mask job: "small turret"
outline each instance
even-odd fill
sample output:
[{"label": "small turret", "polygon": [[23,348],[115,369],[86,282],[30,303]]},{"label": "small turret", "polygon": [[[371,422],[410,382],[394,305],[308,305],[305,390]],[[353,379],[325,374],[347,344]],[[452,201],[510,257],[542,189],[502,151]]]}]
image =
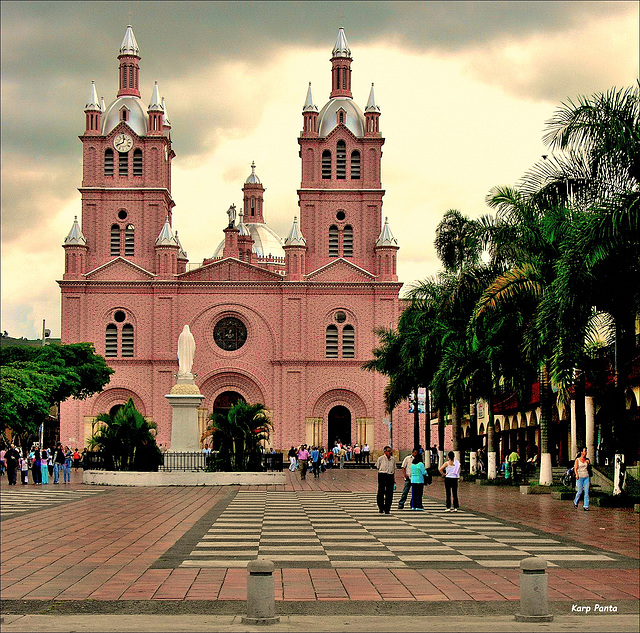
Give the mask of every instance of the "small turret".
[{"label": "small turret", "polygon": [[252,263],[252,251],[254,242],[248,228],[244,223],[244,214],[243,209],[240,209],[238,216],[239,216],[239,221],[237,226],[238,234],[238,258],[242,261],[249,263]]},{"label": "small turret", "polygon": [[96,87],[94,82],[92,80],[89,98],[84,110],[86,117],[85,134],[90,135],[96,135],[100,134],[101,124],[102,107],[98,99]]},{"label": "small turret", "polygon": [[64,279],[77,279],[81,278],[85,271],[86,263],[86,254],[88,250],[87,241],[80,228],[77,216],[75,216],[73,225],[69,233],[62,244],[65,251],[65,268]]},{"label": "small turret", "polygon": [[149,118],[148,127],[148,135],[161,135],[163,130],[163,123],[164,111],[161,98],[160,100],[158,83],[156,80],[154,87],[152,98],[147,110]]},{"label": "small turret", "polygon": [[179,244],[172,231],[168,215],[164,224],[155,242],[156,264],[156,273],[159,279],[166,279],[174,277],[178,272],[178,255],[180,248]]},{"label": "small turret", "polygon": [[344,97],[352,98],[351,85],[351,63],[352,61],[351,52],[347,42],[345,33],[342,27],[339,30],[336,42],[332,51],[332,89],[329,98]]},{"label": "small turret", "polygon": [[265,189],[262,184],[255,171],[256,167],[255,162],[251,163],[251,173],[245,181],[243,188],[243,202],[245,217],[248,223],[264,223],[263,206]]},{"label": "small turret", "polygon": [[139,54],[139,49],[133,31],[132,26],[128,24],[118,57],[119,63],[119,88],[117,96],[131,96],[140,97],[139,84],[139,61],[141,58]]},{"label": "small turret", "polygon": [[298,218],[294,217],[293,224],[289,234],[285,240],[283,246],[285,253],[285,274],[287,279],[291,281],[300,281],[306,273],[306,254],[307,250],[306,241],[298,225]]},{"label": "small turret", "polygon": [[397,281],[396,262],[398,247],[396,238],[393,235],[389,226],[388,218],[385,218],[385,223],[375,245],[376,261],[376,274],[380,281]]},{"label": "small turret", "polygon": [[188,258],[187,253],[182,246],[178,236],[178,232],[176,229],[175,234],[175,239],[178,246],[177,264],[178,268],[178,274],[186,272],[186,267],[188,262]]},{"label": "small turret", "polygon": [[313,102],[311,90],[311,82],[309,82],[307,94],[303,110],[303,121],[304,119],[302,135],[308,137],[317,137],[317,132],[318,108]]},{"label": "small turret", "polygon": [[372,83],[369,97],[365,111],[365,136],[380,136],[379,127],[380,108],[376,105],[374,91],[374,84]]}]

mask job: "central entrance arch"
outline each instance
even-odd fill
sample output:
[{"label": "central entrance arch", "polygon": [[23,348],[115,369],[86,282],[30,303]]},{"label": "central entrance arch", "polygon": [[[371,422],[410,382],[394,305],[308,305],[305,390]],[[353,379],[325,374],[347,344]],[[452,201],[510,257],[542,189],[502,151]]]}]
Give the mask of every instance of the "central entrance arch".
[{"label": "central entrance arch", "polygon": [[226,416],[233,405],[240,401],[244,401],[242,395],[235,391],[224,391],[217,396],[213,404],[212,413],[218,413]]},{"label": "central entrance arch", "polygon": [[328,434],[328,449],[330,450],[337,441],[341,442],[346,445],[351,445],[351,414],[348,408],[341,405],[336,405],[329,411],[327,428]]}]

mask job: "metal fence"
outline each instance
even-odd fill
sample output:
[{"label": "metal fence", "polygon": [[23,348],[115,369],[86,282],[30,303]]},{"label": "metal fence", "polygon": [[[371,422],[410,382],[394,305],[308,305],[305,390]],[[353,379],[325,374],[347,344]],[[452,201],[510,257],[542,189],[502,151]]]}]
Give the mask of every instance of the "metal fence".
[{"label": "metal fence", "polygon": [[[208,455],[202,452],[188,451],[183,452],[167,452],[162,454],[162,462],[157,469],[160,471],[205,471],[209,469],[216,457],[216,451]],[[101,452],[95,452],[91,451],[84,454],[82,466],[86,470],[105,470],[106,466],[105,455]],[[261,467],[263,471],[283,471],[283,456],[281,453],[263,454]]]}]

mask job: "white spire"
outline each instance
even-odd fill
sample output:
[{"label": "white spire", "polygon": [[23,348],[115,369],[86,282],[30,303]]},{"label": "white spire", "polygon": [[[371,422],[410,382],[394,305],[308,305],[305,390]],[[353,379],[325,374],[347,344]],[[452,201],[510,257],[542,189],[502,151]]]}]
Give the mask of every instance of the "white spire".
[{"label": "white spire", "polygon": [[139,56],[139,50],[135,36],[131,25],[128,25],[125,34],[122,44],[120,48],[120,54],[122,55],[126,54]]},{"label": "white spire", "polygon": [[397,241],[391,232],[388,221],[388,217],[385,217],[385,222],[382,230],[376,242],[375,246],[397,246]]},{"label": "white spire", "polygon": [[63,243],[63,246],[86,245],[86,239],[83,234],[81,230],[79,225],[77,216],[74,217],[74,222],[70,231]]},{"label": "white spire", "polygon": [[161,231],[156,240],[155,245],[158,246],[174,246],[178,245],[178,244],[174,236],[173,232],[169,223],[169,217],[167,216],[164,224]]},{"label": "white spire", "polygon": [[92,110],[101,111],[101,106],[98,100],[97,92],[95,84],[95,80],[91,82],[90,94],[89,99],[85,106],[85,111]]},{"label": "white spire", "polygon": [[365,107],[365,112],[380,112],[380,108],[376,105],[374,91],[374,84],[372,83],[369,97],[366,108]]},{"label": "white spire", "polygon": [[104,113],[106,111],[106,107],[104,98],[103,95],[100,99],[100,105],[101,111]]},{"label": "white spire", "polygon": [[293,224],[289,234],[285,241],[285,246],[306,246],[306,240],[302,234],[298,224],[297,216],[294,216]]},{"label": "white spire", "polygon": [[176,229],[175,234],[175,240],[179,248],[178,255],[178,259],[181,259],[188,260],[188,257],[186,252],[183,248],[179,239],[178,235],[178,231]]},{"label": "white spire", "polygon": [[164,114],[163,113],[163,118],[162,122],[164,127],[168,127],[169,128],[171,127],[171,123],[168,117],[165,101],[164,97],[162,97],[161,102],[162,109]]},{"label": "white spire", "polygon": [[318,110],[317,106],[313,102],[312,94],[311,89],[311,81],[309,84],[306,98],[305,103],[303,108],[303,112],[313,112],[313,111],[317,112]]},{"label": "white spire", "polygon": [[159,90],[158,83],[156,80],[151,100],[151,101],[148,107],[148,111],[162,111],[163,109],[162,102],[159,95]]},{"label": "white spire", "polygon": [[349,48],[344,30],[345,29],[340,26],[336,42],[332,51],[332,57],[344,57],[351,58],[351,52]]},{"label": "white spire", "polygon": [[244,217],[244,213],[243,208],[240,208],[238,215],[239,220],[238,221],[237,228],[239,232],[239,235],[244,236],[249,236],[250,238],[250,233],[248,227],[243,223]]}]

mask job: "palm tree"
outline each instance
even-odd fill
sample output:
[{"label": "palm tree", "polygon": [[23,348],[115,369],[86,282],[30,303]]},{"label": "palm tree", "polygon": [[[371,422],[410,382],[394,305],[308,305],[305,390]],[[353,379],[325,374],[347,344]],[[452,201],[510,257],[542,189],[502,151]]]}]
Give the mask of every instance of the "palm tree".
[{"label": "palm tree", "polygon": [[214,463],[214,467],[219,470],[234,470],[238,471],[255,470],[260,470],[262,466],[262,456],[266,443],[269,439],[272,428],[264,405],[259,403],[251,405],[240,399],[229,411],[226,415],[218,413],[212,413],[210,417],[211,422],[202,436],[201,441],[211,436],[212,448],[217,454]]},{"label": "palm tree", "polygon": [[104,453],[107,470],[139,470],[143,471],[156,470],[161,461],[161,453],[156,443],[155,434],[157,426],[154,422],[147,421],[137,409],[132,399],[131,399],[113,415],[104,413],[97,416],[98,428],[88,440],[89,448],[98,450]]}]

